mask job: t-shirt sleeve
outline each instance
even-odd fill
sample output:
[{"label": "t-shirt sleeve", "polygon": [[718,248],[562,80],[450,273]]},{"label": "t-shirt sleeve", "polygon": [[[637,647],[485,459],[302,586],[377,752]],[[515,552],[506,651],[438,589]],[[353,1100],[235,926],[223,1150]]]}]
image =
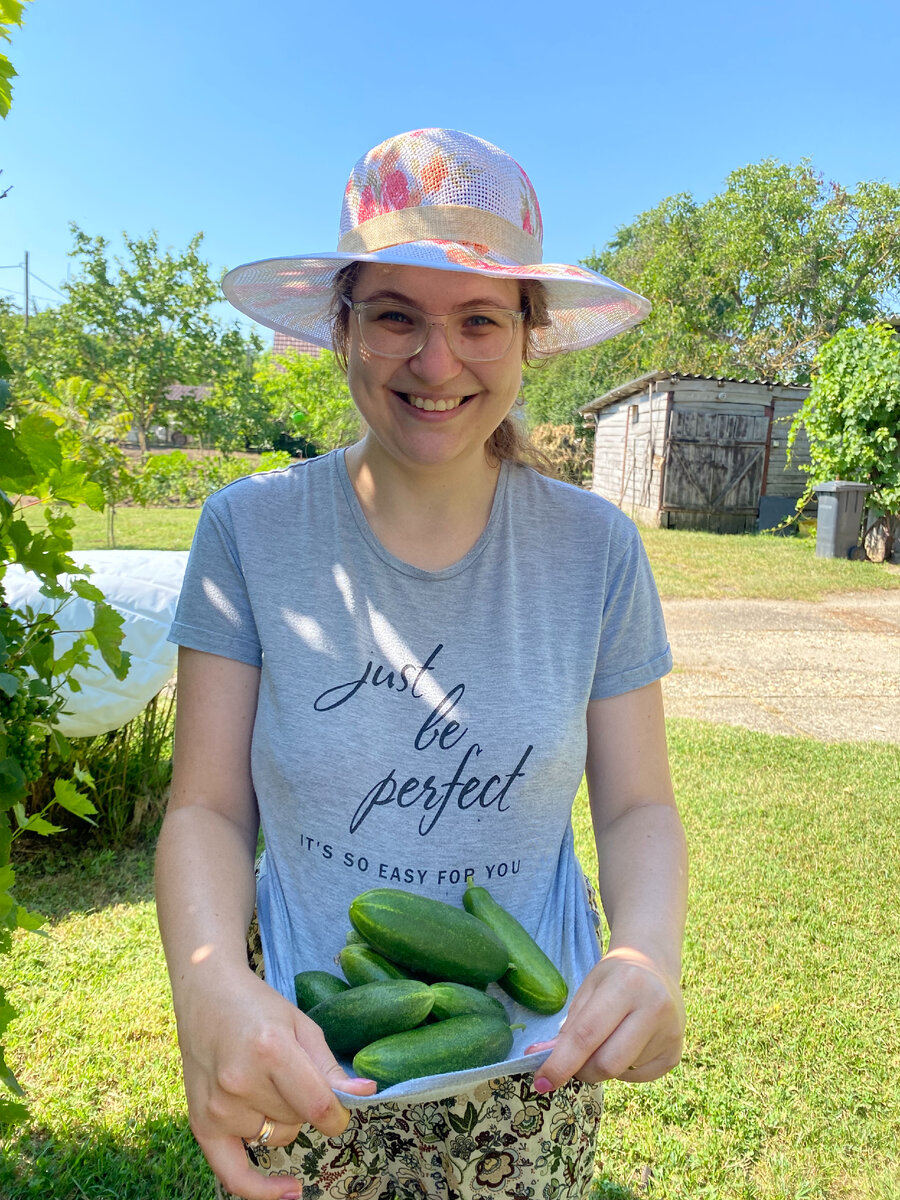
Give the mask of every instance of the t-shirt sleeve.
[{"label": "t-shirt sleeve", "polygon": [[227,511],[221,516],[208,501],[201,515],[194,538],[175,616],[167,639],[181,646],[216,654],[258,667],[262,660],[261,646],[237,546],[227,519]]},{"label": "t-shirt sleeve", "polygon": [[666,675],[672,669],[672,656],[666,633],[661,604],[643,544],[636,528],[631,526],[610,557],[596,668],[590,699],[604,699],[642,687]]}]

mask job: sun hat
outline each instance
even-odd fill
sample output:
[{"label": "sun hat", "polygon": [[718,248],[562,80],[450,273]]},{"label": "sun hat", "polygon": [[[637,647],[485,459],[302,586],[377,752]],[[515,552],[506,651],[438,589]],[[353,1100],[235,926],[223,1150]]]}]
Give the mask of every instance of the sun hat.
[{"label": "sun hat", "polygon": [[582,266],[542,263],[542,222],[537,198],[527,175],[513,158],[487,141],[459,131],[433,128],[412,131],[389,138],[362,157],[352,171],[344,193],[337,250],[267,259],[239,266],[225,275],[222,286],[229,303],[256,322],[290,336],[331,348],[332,281],[342,268],[353,261],[416,266],[495,277],[540,281],[546,290],[551,326],[534,328],[532,335],[536,355],[543,356],[593,345],[638,323],[651,311],[649,301],[600,274]]}]

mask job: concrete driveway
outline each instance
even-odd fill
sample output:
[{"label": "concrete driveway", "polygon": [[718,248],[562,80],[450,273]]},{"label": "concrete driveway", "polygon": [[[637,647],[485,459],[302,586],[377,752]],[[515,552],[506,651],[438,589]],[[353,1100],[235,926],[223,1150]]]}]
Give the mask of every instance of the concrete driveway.
[{"label": "concrete driveway", "polygon": [[678,600],[662,602],[675,662],[674,671],[663,681],[667,714],[738,725],[769,733],[810,736],[825,741],[886,741],[900,744],[900,590],[835,595],[819,603],[754,600]]}]

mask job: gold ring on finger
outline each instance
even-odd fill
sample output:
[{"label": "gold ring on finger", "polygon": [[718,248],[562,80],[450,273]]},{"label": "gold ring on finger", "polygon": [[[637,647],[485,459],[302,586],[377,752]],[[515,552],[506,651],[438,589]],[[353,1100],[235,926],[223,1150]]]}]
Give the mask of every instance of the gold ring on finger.
[{"label": "gold ring on finger", "polygon": [[263,1122],[257,1135],[250,1140],[242,1139],[246,1148],[255,1151],[265,1149],[270,1138],[275,1128],[275,1121],[267,1116],[264,1116]]}]

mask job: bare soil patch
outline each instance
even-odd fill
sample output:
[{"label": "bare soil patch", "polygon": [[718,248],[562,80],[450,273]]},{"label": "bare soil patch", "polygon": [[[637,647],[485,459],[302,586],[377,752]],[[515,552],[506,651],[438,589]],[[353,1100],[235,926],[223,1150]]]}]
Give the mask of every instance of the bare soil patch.
[{"label": "bare soil patch", "polygon": [[900,591],[836,594],[819,603],[757,600],[672,600],[662,602],[676,666],[664,682],[667,713],[743,726],[768,733],[809,736],[825,741],[884,741],[900,744]]}]

